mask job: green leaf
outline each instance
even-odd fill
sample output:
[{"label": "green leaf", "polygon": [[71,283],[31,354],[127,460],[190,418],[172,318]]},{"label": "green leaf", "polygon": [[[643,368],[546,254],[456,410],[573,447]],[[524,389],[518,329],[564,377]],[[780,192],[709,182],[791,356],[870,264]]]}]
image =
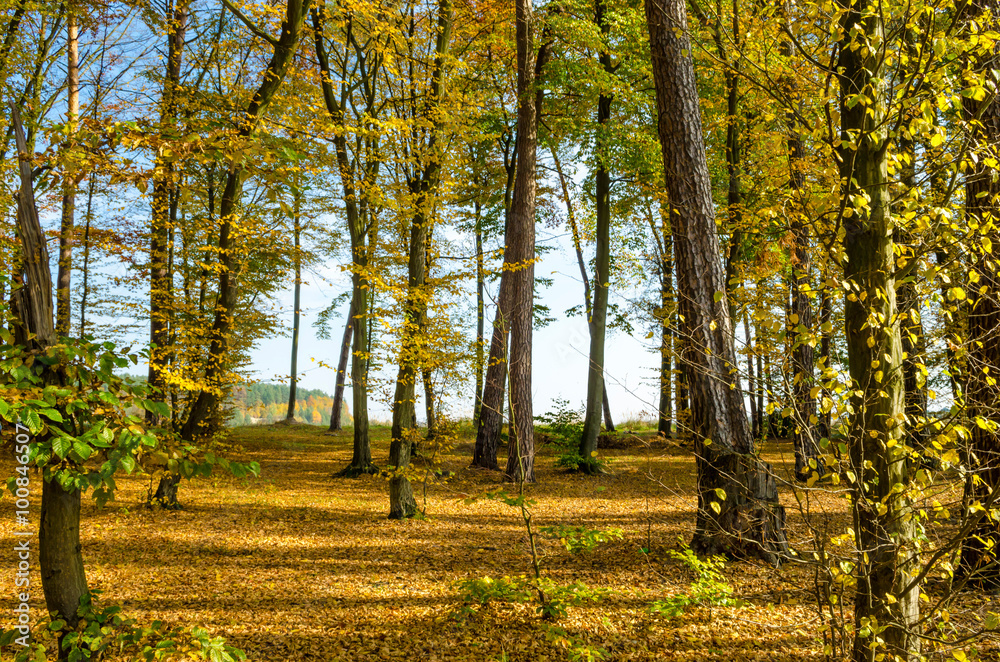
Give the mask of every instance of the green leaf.
[{"label": "green leaf", "polygon": [[60,459],[65,459],[72,448],[73,444],[70,438],[64,437],[57,437],[52,439],[52,449],[54,454]]}]

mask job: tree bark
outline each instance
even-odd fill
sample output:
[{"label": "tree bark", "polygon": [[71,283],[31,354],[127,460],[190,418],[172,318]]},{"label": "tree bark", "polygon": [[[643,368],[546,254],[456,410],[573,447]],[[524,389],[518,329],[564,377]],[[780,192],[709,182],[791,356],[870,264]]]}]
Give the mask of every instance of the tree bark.
[{"label": "tree bark", "polygon": [[[77,613],[81,598],[89,593],[80,543],[80,520],[81,494],[80,489],[64,490],[54,475],[51,480],[43,481],[39,536],[39,560],[42,585],[48,611],[57,613],[71,628],[75,628],[79,620]],[[60,648],[60,659],[64,658]]]},{"label": "tree bark", "polygon": [[[792,350],[792,402],[794,413],[791,433],[795,457],[795,473],[798,480],[805,481],[815,472],[821,476],[825,471],[821,457],[819,440],[814,433],[814,426],[818,419],[816,415],[816,398],[813,392],[815,381],[815,353],[812,338],[813,316],[809,293],[812,287],[808,221],[804,197],[805,173],[805,147],[798,128],[794,111],[788,110],[786,116],[789,181],[794,202],[790,226],[794,243],[791,248],[790,315]],[[783,91],[793,103],[797,99],[798,91],[793,76],[782,76],[781,85]],[[793,52],[791,39],[783,39],[780,46],[781,55],[790,60]],[[781,20],[788,26],[788,0],[783,0]]]},{"label": "tree bark", "polygon": [[297,359],[299,344],[300,321],[301,285],[301,263],[300,240],[301,229],[300,218],[301,194],[298,188],[294,188],[293,229],[294,253],[293,257],[295,276],[293,302],[293,322],[291,356],[289,398],[286,418],[286,422],[294,422],[296,402],[297,380],[298,375],[297,368]]},{"label": "tree bark", "polygon": [[[164,371],[169,357],[169,327],[173,304],[172,284],[168,269],[171,195],[174,188],[174,168],[172,160],[165,157],[162,149],[156,156],[153,172],[150,239],[150,354],[147,380],[154,398],[165,401]],[[177,113],[182,61],[189,13],[189,0],[169,0],[165,16],[167,29],[167,60],[161,100],[160,125],[161,138],[165,141],[172,140]],[[147,422],[158,424],[155,414],[147,412]]]},{"label": "tree bark", "polygon": [[[52,305],[53,291],[48,253],[36,206],[31,173],[31,154],[28,150],[18,107],[11,105],[11,116],[18,155],[20,183],[18,198],[17,228],[23,256],[18,275],[23,274],[23,286],[13,293],[13,307],[18,320],[14,342],[43,350],[56,341]],[[43,484],[39,536],[39,557],[43,589],[47,611],[54,612],[72,627],[78,623],[77,610],[81,598],[89,592],[85,574],[79,537],[80,513],[80,489],[66,491],[58,483],[57,472]],[[45,368],[47,381],[56,382],[60,377],[49,368]]]},{"label": "tree bark", "polygon": [[[855,662],[871,662],[886,654],[910,661],[918,658],[920,641],[913,629],[919,617],[919,588],[914,581],[916,550],[912,545],[915,529],[908,495],[908,452],[903,441],[904,400],[901,338],[896,304],[893,223],[890,215],[887,167],[888,142],[879,129],[886,103],[881,89],[878,53],[874,43],[883,39],[879,5],[863,0],[853,0],[843,7],[838,67],[840,88],[841,145],[838,156],[843,195],[848,201],[867,198],[868,206],[857,208],[849,201],[843,222],[845,230],[845,306],[845,331],[853,390],[848,443],[849,457],[856,480],[852,481],[852,505],[858,554],[855,611],[856,635],[852,652]],[[870,622],[882,629],[877,644],[874,635],[861,635]]]},{"label": "tree bark", "polygon": [[726,291],[725,272],[718,258],[720,254],[685,7],[681,0],[646,0],[645,7],[650,39],[658,115],[658,124],[668,195],[678,283],[680,328],[685,342],[685,368],[691,400],[691,427],[694,437],[698,475],[698,515],[692,548],[699,553],[724,553],[779,564],[788,548],[784,532],[784,509],[778,502],[777,487],[769,466],[756,458],[740,388]]},{"label": "tree bark", "polygon": [[[70,334],[72,258],[74,235],[77,176],[76,170],[67,163],[64,166],[63,181],[61,224],[60,228],[58,268],[56,287],[57,310],[55,327],[57,335],[66,336]],[[75,10],[71,9],[67,15],[67,110],[66,119],[69,130],[67,137],[67,147],[71,149],[78,126],[80,105],[79,96],[79,39],[78,18]]]},{"label": "tree bark", "polygon": [[[596,215],[596,249],[592,304],[589,317],[590,343],[588,370],[586,407],[579,453],[583,460],[579,468],[586,473],[595,473],[599,464],[590,460],[596,455],[605,394],[604,373],[605,345],[610,274],[611,179],[609,169],[608,134],[613,94],[602,91],[598,98],[596,124],[595,155],[597,163],[595,171]],[[614,76],[614,68],[607,44],[610,37],[610,22],[606,0],[595,0],[595,22],[601,34],[602,44],[599,60],[605,72],[610,76]]]},{"label": "tree bark", "polygon": [[[509,371],[511,424],[505,478],[517,482],[534,482],[534,454],[533,417],[531,385],[535,243],[535,222],[537,125],[542,91],[534,86],[541,71],[533,66],[534,19],[531,0],[515,0],[518,113],[518,165],[515,180],[505,255],[505,265],[510,265],[512,271],[505,270],[504,277],[510,279],[510,358]],[[547,56],[543,47],[535,64],[541,65]]]},{"label": "tree bark", "polygon": [[[975,477],[967,480],[963,503],[986,505],[1000,485],[1000,435],[997,430],[1000,389],[997,381],[1000,370],[1000,278],[995,257],[1000,238],[996,223],[1000,217],[1000,168],[987,166],[1000,140],[1000,102],[995,95],[988,95],[982,102],[963,95],[963,111],[972,135],[972,151],[980,157],[970,168],[966,181],[966,219],[972,235],[973,273],[979,277],[973,286],[968,309],[967,406],[969,419],[978,423],[970,425],[969,457]],[[1000,526],[995,515],[988,512],[979,519],[973,532],[963,543],[959,570],[975,585],[996,589],[1000,584],[997,551],[1000,540]],[[979,23],[978,29],[996,31],[1000,17],[1000,3],[996,0],[978,0],[970,4],[968,24]],[[976,56],[971,64],[974,71],[985,79],[1000,67],[1000,49],[994,45],[993,52]],[[981,24],[985,16],[991,17],[987,24]]]},{"label": "tree bark", "polygon": [[342,427],[341,419],[343,407],[343,397],[345,386],[348,361],[351,353],[351,342],[354,326],[353,303],[349,309],[348,316],[343,335],[337,373],[336,383],[331,414],[330,425],[328,431],[333,432],[340,431]]},{"label": "tree bark", "polygon": [[[532,185],[534,181],[535,157],[531,159],[530,166],[523,161],[524,147],[522,143],[530,139],[537,143],[537,130],[529,136],[522,125],[521,116],[528,103],[523,92],[519,92],[517,137],[513,156],[508,160],[505,145],[504,162],[507,178],[505,197],[504,262],[498,296],[485,383],[472,465],[490,469],[498,469],[497,454],[502,429],[504,397],[509,376],[508,343],[511,338],[513,283],[515,270],[524,269],[526,265],[519,265],[514,255],[520,251],[513,244],[520,239],[514,236],[514,205],[524,205],[523,192],[518,192],[519,183],[523,186],[522,169],[529,168]],[[534,79],[538,78],[548,56],[548,42],[542,44],[535,65]],[[536,120],[542,104],[543,90],[537,89],[534,98],[534,113]],[[519,87],[521,91],[521,61],[518,60]],[[516,433],[514,428],[509,428],[509,439],[514,440]],[[512,452],[512,444],[508,442],[508,455]],[[533,251],[533,223],[532,219],[531,238]],[[508,400],[508,412],[512,408]],[[535,155],[535,146],[530,152]],[[532,215],[534,199],[532,194]],[[527,61],[523,65],[531,67]],[[527,56],[530,61],[530,51]]]}]

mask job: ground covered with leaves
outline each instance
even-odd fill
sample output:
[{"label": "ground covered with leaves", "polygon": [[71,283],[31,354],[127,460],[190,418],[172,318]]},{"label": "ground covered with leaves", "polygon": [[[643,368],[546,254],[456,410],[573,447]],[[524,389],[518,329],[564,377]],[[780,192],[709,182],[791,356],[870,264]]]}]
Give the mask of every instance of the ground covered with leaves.
[{"label": "ground covered with leaves", "polygon": [[[556,449],[542,444],[536,462],[538,484],[526,486],[533,528],[557,527],[538,539],[542,574],[550,584],[578,597],[556,621],[540,618],[536,602],[476,601],[474,596],[504,598],[504,587],[517,587],[532,571],[529,537],[520,510],[497,499],[469,498],[501,489],[516,495],[517,487],[502,483],[498,474],[468,467],[472,449],[467,434],[435,454],[435,479],[413,489],[425,517],[401,522],[388,520],[387,482],[384,477],[335,478],[351,457],[351,430],[329,436],[319,427],[278,425],[235,429],[228,456],[261,463],[260,479],[220,476],[181,483],[181,511],[145,507],[150,477],[123,477],[116,500],[100,511],[88,500],[84,505],[82,540],[90,585],[141,623],[159,619],[178,625],[201,625],[244,650],[250,660],[498,660],[810,660],[823,658],[822,621],[811,597],[812,573],[794,562],[779,570],[743,562],[729,564],[698,584],[698,573],[681,558],[694,526],[695,468],[691,451],[668,441],[649,442],[651,435],[619,435],[601,454],[610,461],[606,474],[587,477],[556,468]],[[844,500],[820,495],[809,504],[833,530],[848,523]],[[593,549],[569,552],[563,543],[582,527],[611,533],[590,541]],[[792,468],[789,445],[771,443],[763,455],[784,475]],[[808,535],[796,501],[786,489],[791,541]],[[386,460],[387,430],[376,427],[372,440],[376,462]],[[14,539],[11,518],[3,518],[0,533],[8,550]],[[38,600],[42,596],[36,567],[31,578]],[[6,611],[14,606],[8,592],[1,604]]]}]

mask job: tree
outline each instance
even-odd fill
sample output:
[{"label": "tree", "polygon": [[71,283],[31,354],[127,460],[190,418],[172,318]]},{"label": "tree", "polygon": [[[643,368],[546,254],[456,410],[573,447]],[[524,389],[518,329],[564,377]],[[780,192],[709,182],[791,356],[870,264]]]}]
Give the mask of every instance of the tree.
[{"label": "tree", "polygon": [[691,428],[694,439],[698,474],[698,515],[692,547],[701,554],[727,553],[779,564],[787,549],[784,531],[784,510],[778,503],[776,484],[768,465],[756,457],[739,386],[724,270],[718,260],[719,248],[685,6],[678,0],[646,0],[645,7],[651,47],[660,139],[668,198],[678,290],[680,329],[684,344],[683,362],[691,404]]},{"label": "tree", "polygon": [[297,365],[299,342],[300,323],[301,279],[302,258],[300,244],[301,232],[301,191],[296,185],[293,189],[293,205],[292,209],[294,253],[293,257],[294,271],[293,320],[290,375],[290,382],[288,406],[286,421],[293,422],[295,417],[296,391],[298,376]]},{"label": "tree", "polygon": [[[509,278],[510,333],[509,396],[511,416],[507,463],[505,475],[510,481],[534,482],[534,428],[531,385],[535,243],[535,225],[537,132],[541,90],[536,88],[538,77],[534,63],[534,19],[530,0],[516,0],[517,91],[518,95],[517,147],[518,161],[512,198],[510,222],[506,237],[504,278]],[[538,57],[538,62],[544,63],[545,50]]]},{"label": "tree", "polygon": [[[856,527],[859,572],[855,609],[856,636],[852,655],[856,662],[875,660],[884,641],[885,652],[906,660],[915,660],[921,646],[914,630],[919,614],[919,585],[914,580],[915,557],[912,546],[916,531],[908,491],[908,448],[902,441],[905,418],[900,324],[896,306],[895,257],[887,171],[888,139],[881,125],[887,107],[881,83],[883,58],[879,52],[884,27],[879,4],[853,0],[841,6],[838,72],[840,92],[841,141],[838,151],[844,218],[845,331],[852,388],[848,451],[856,478],[852,483],[852,510]],[[878,637],[861,633],[879,631]]]},{"label": "tree", "polygon": [[[992,40],[975,40],[971,60],[971,93],[963,96],[963,112],[971,138],[971,157],[966,163],[965,202],[966,222],[971,230],[970,251],[973,265],[969,280],[972,292],[967,318],[969,339],[966,398],[970,426],[969,461],[974,472],[966,481],[963,501],[974,511],[984,508],[972,533],[963,543],[960,569],[975,585],[995,588],[1000,585],[1000,568],[997,557],[997,547],[1000,543],[1000,526],[994,504],[1000,480],[1000,435],[997,430],[997,404],[1000,400],[997,376],[1000,372],[1000,273],[994,252],[1000,244],[1000,168],[996,167],[997,147],[1000,142],[1000,100],[997,96],[995,77],[1000,68],[1000,50]],[[968,4],[965,17],[971,35],[997,30],[1000,19],[1000,4],[995,0],[978,0]]]}]

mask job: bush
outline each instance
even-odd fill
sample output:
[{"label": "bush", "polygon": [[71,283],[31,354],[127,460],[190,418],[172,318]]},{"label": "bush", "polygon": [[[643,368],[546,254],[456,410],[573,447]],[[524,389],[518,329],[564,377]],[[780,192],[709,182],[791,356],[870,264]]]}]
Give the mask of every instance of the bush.
[{"label": "bush", "polygon": [[689,548],[685,543],[680,550],[669,550],[668,555],[680,561],[695,573],[696,579],[690,586],[687,592],[655,601],[651,604],[651,612],[669,619],[679,617],[692,606],[741,606],[742,602],[732,597],[732,588],[726,581],[721,572],[725,565],[723,557],[715,556],[702,559]]},{"label": "bush", "polygon": [[[75,662],[105,659],[104,655],[111,652],[129,659],[151,662],[163,662],[175,660],[210,660],[214,662],[240,662],[247,659],[242,650],[229,646],[222,637],[211,637],[204,628],[195,627],[190,629],[170,628],[160,621],[155,621],[148,627],[137,626],[135,620],[123,617],[118,606],[98,605],[100,591],[95,590],[83,597],[77,613],[81,620],[75,629],[70,629],[65,621],[42,617],[30,633],[30,644],[22,647],[18,643],[19,651],[13,656],[13,662],[33,662],[46,659],[46,645],[60,642],[66,660]],[[0,647],[6,647],[27,634],[17,629],[0,632]]]}]

